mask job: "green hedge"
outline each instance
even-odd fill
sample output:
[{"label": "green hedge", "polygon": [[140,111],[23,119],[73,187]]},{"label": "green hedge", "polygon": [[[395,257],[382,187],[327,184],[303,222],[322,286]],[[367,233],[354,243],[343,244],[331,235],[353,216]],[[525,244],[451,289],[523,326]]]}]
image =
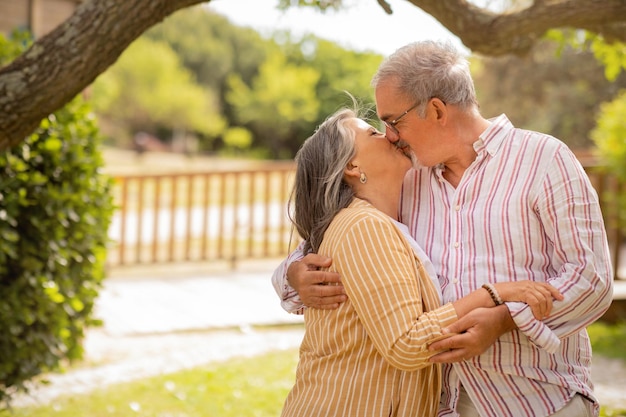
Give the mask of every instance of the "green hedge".
[{"label": "green hedge", "polygon": [[[0,153],[0,409],[7,407],[13,394],[26,389],[25,383],[44,372],[57,369],[66,361],[80,358],[85,327],[94,324],[93,307],[103,280],[108,228],[113,210],[110,180],[101,174],[103,159],[99,149],[100,140],[98,130],[89,108],[79,97],[62,109],[43,120],[38,130],[15,147]],[[15,52],[15,44],[2,39],[0,43],[0,64],[11,57],[7,55]]]}]

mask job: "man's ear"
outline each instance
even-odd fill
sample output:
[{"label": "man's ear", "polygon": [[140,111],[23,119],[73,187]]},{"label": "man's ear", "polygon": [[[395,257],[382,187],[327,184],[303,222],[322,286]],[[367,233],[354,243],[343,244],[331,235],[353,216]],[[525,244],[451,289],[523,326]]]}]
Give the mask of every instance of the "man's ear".
[{"label": "man's ear", "polygon": [[448,110],[445,103],[440,99],[435,97],[431,99],[430,104],[436,115],[437,121],[438,121],[444,124],[446,123],[448,114]]}]

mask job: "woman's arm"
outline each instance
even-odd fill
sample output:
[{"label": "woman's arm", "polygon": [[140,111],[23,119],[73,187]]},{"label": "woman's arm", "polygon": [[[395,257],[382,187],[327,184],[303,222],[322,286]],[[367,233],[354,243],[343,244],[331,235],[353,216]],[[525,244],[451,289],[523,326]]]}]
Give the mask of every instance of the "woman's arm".
[{"label": "woman's arm", "polygon": [[[474,309],[482,307],[494,307],[495,303],[487,290],[482,288],[453,304],[449,303],[426,313],[422,305],[438,305],[438,295],[434,292],[429,278],[401,233],[390,221],[372,216],[368,216],[354,222],[348,230],[329,229],[324,239],[335,242],[331,251],[334,261],[334,267],[341,272],[346,292],[367,332],[378,350],[392,365],[405,370],[414,370],[429,365],[428,358],[439,351],[428,351],[429,344],[443,336],[442,329]],[[528,295],[516,290],[514,285],[496,287],[505,299],[525,300],[538,297],[538,294],[551,294],[553,292],[533,289]]]}]

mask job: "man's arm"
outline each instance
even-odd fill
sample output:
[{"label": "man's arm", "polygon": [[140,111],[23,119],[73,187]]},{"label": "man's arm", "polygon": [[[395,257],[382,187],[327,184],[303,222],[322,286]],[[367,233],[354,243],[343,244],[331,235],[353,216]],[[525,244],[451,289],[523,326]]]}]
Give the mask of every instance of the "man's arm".
[{"label": "man's arm", "polygon": [[561,339],[577,333],[599,318],[608,308],[612,300],[613,282],[613,274],[604,224],[596,192],[593,188],[584,171],[571,152],[563,148],[554,157],[552,167],[545,175],[545,179],[540,190],[536,210],[541,220],[542,228],[548,236],[553,245],[553,252],[549,266],[556,272],[546,281],[559,289],[565,297],[563,302],[555,304],[555,308],[550,316],[542,322],[532,318],[526,307],[513,302],[509,307],[512,317],[520,331],[540,346],[550,333]]},{"label": "man's arm", "polygon": [[278,267],[272,275],[272,283],[276,292],[281,300],[281,306],[288,312],[296,314],[302,314],[305,306],[324,309],[338,308],[339,304],[347,299],[345,292],[340,280],[339,274],[331,272],[318,270],[322,268],[327,268],[333,261],[329,258],[311,253],[303,257],[300,246],[288,256]]},{"label": "man's arm", "polygon": [[332,264],[332,259],[314,253],[310,253],[300,260],[292,263],[287,270],[287,280],[288,284],[297,294],[301,300],[304,306],[320,309],[337,309],[341,303],[346,301],[347,297],[339,275],[339,273],[320,270],[320,268],[327,268]]}]

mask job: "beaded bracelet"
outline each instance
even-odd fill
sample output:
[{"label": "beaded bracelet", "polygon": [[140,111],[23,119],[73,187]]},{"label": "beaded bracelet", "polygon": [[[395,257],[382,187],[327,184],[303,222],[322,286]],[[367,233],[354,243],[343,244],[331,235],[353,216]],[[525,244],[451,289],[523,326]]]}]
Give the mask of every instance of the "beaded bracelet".
[{"label": "beaded bracelet", "polygon": [[482,288],[486,289],[496,306],[503,304],[503,302],[500,296],[497,291],[493,285],[489,283],[482,284]]}]

